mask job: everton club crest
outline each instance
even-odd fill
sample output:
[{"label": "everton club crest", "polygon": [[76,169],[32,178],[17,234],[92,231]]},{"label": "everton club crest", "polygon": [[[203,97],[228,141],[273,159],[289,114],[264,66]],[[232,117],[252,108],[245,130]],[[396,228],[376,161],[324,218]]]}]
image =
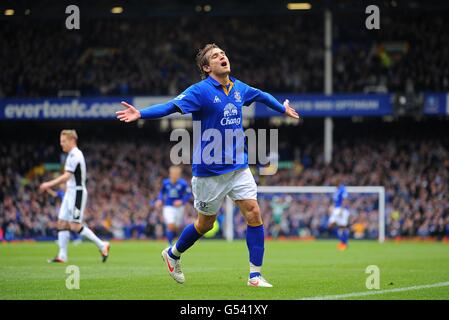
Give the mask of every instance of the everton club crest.
[{"label": "everton club crest", "polygon": [[234,94],[235,102],[241,102],[241,96],[239,91],[235,91]]}]

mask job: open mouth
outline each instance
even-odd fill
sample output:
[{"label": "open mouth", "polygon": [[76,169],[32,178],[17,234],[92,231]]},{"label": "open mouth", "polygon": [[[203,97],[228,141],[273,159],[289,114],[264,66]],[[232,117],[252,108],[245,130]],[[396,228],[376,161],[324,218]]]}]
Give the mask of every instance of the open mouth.
[{"label": "open mouth", "polygon": [[226,67],[228,65],[226,61],[223,61],[221,64],[222,67]]}]

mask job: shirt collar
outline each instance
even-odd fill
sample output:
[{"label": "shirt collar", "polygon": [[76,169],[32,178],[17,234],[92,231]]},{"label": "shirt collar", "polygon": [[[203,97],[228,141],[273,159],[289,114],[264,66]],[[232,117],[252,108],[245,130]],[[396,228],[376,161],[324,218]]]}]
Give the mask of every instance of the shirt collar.
[{"label": "shirt collar", "polygon": [[[220,83],[213,78],[209,76],[205,79],[208,81],[213,85],[217,87],[221,87],[222,86],[221,83]],[[235,83],[235,78],[231,76],[229,76],[231,82]]]}]

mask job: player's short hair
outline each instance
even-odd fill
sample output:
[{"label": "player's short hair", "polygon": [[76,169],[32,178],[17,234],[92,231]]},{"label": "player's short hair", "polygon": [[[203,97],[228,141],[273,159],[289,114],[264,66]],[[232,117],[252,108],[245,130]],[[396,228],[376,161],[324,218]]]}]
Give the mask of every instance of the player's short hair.
[{"label": "player's short hair", "polygon": [[197,66],[199,69],[201,77],[201,79],[205,79],[208,75],[203,69],[204,66],[208,66],[209,65],[209,61],[207,55],[207,53],[211,50],[215,48],[219,48],[219,46],[214,43],[208,43],[210,44],[206,44],[203,48],[199,49],[199,50],[196,56],[196,62]]},{"label": "player's short hair", "polygon": [[73,139],[78,140],[78,136],[76,131],[72,129],[64,129],[66,130],[62,130],[60,136],[64,135],[68,137]]},{"label": "player's short hair", "polygon": [[179,170],[177,171],[182,172],[182,167],[178,165],[173,165],[169,167],[169,170]]}]

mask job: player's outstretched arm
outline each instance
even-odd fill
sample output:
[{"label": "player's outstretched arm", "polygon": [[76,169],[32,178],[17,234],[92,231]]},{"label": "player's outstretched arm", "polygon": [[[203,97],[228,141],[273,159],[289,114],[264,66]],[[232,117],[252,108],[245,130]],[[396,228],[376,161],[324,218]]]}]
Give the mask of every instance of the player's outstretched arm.
[{"label": "player's outstretched arm", "polygon": [[289,105],[289,99],[285,100],[283,104],[282,104],[270,94],[261,90],[248,86],[248,89],[246,93],[245,105],[248,105],[254,101],[262,103],[266,105],[272,109],[280,113],[283,113],[288,116],[296,119],[300,118],[298,113]]},{"label": "player's outstretched arm", "polygon": [[117,118],[121,121],[127,122],[131,122],[135,121],[139,119],[153,119],[160,118],[179,111],[178,107],[171,101],[167,103],[154,105],[140,110],[137,109],[132,105],[122,100],[121,104],[126,108],[116,112]]}]

